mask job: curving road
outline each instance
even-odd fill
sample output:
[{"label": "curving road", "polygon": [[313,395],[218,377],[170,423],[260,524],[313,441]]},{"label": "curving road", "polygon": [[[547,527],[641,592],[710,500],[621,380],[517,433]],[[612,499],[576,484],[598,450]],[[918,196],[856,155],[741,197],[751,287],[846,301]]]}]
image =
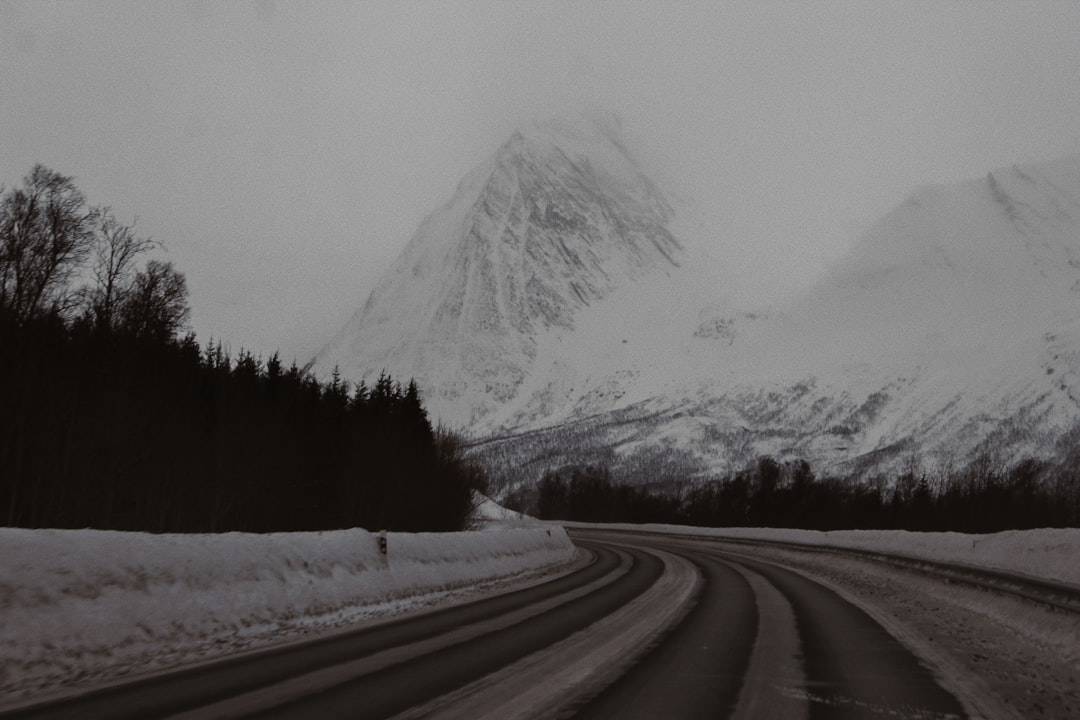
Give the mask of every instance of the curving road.
[{"label": "curving road", "polygon": [[966,718],[963,705],[940,685],[931,669],[867,614],[834,591],[796,571],[755,556],[754,549],[660,536],[577,530],[572,534],[589,559],[579,569],[549,582],[485,600],[300,645],[238,657],[0,716],[35,718],[385,718],[498,718],[569,717],[592,718]]},{"label": "curving road", "polygon": [[704,592],[692,612],[656,649],[577,714],[582,718],[715,717],[854,718],[906,717],[925,718],[966,717],[961,703],[940,686],[929,669],[867,614],[822,585],[786,568],[709,547],[709,543],[651,538],[650,546],[682,550],[705,574]]}]

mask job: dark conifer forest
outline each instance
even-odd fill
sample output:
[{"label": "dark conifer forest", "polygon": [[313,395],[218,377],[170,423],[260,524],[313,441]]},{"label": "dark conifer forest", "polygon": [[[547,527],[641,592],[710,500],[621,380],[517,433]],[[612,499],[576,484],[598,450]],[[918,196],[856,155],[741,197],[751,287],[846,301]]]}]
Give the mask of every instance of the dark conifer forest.
[{"label": "dark conifer forest", "polygon": [[232,358],[220,342],[203,347],[185,330],[189,312],[185,276],[166,262],[144,258],[156,245],[116,219],[109,209],[91,207],[71,179],[38,165],[22,182],[0,194],[0,525],[26,527],[85,527],[159,532],[286,531],[361,527],[411,531],[460,529],[470,521],[474,489],[484,489],[483,472],[464,459],[456,436],[433,428],[413,382],[402,384],[384,373],[373,387],[351,385],[336,374],[322,382],[294,363],[286,367],[276,355],[263,359],[241,350]]},{"label": "dark conifer forest", "polygon": [[593,522],[650,522],[712,527],[783,527],[822,530],[851,529],[902,529],[924,531],[994,532],[1013,529],[1080,526],[1080,431],[1069,445],[1074,449],[1056,463],[1027,458],[1006,469],[979,461],[958,472],[931,474],[911,467],[894,478],[879,477],[872,481],[861,478],[817,477],[807,461],[779,462],[767,456],[728,477],[659,490],[614,483],[605,467],[590,466],[545,474],[536,487],[510,495],[507,505],[545,518]]}]

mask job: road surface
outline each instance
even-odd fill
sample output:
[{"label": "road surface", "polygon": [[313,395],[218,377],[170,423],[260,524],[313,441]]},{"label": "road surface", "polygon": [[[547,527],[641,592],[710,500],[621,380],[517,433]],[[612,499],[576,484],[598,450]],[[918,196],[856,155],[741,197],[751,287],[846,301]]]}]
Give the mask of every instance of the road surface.
[{"label": "road surface", "polygon": [[577,530],[572,535],[589,559],[580,569],[546,583],[476,602],[303,644],[248,655],[130,683],[0,716],[34,718],[499,718],[573,717],[594,718],[957,718],[973,716],[971,698],[955,691],[939,669],[832,584],[779,562],[754,547],[644,534]]}]

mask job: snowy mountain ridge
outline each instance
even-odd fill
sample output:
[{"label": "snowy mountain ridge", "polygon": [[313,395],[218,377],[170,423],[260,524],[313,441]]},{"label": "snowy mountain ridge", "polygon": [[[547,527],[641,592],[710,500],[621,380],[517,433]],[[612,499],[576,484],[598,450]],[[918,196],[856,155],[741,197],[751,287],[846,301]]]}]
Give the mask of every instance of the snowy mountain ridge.
[{"label": "snowy mountain ridge", "polygon": [[563,124],[515,135],[464,182],[449,205],[429,217],[367,304],[319,358],[323,368],[338,363],[347,376],[388,367],[397,375],[416,375],[434,415],[469,430],[490,463],[536,474],[558,464],[594,460],[655,475],[664,463],[691,472],[722,472],[761,453],[809,459],[820,467],[872,470],[918,458],[929,464],[959,463],[988,448],[1003,454],[1047,454],[1078,416],[1080,400],[1080,157],[1003,169],[961,184],[921,187],[872,227],[824,277],[792,304],[764,314],[716,301],[723,292],[695,261],[694,238],[675,238],[675,212],[627,153],[614,128]]},{"label": "snowy mountain ridge", "polygon": [[682,247],[666,226],[673,212],[656,188],[638,169],[611,129],[595,124],[547,123],[513,135],[493,156],[464,179],[449,203],[428,217],[361,310],[317,357],[320,367],[338,365],[347,377],[368,378],[383,368],[392,368],[395,375],[416,377],[434,414],[456,423],[473,423],[512,398],[524,381],[545,337],[555,338],[575,328],[575,316],[619,288],[652,273],[678,268]]}]

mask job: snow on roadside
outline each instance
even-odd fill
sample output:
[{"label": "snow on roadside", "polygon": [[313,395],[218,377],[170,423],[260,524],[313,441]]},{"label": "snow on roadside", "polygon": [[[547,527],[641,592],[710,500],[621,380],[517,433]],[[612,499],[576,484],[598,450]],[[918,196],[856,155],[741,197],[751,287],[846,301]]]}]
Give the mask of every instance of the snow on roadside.
[{"label": "snow on roadside", "polygon": [[272,643],[317,629],[323,630],[431,604],[458,588],[547,570],[573,561],[575,549],[561,527],[546,526],[451,533],[388,533],[388,556],[380,555],[376,534],[357,529],[325,532],[262,534],[162,534],[84,530],[37,530],[0,528],[0,695],[9,699],[86,681],[191,662]]},{"label": "snow on roadside", "polygon": [[739,539],[769,540],[885,553],[932,561],[960,564],[1003,571],[1080,587],[1080,529],[1041,529],[1008,531],[990,534],[971,534],[951,532],[918,532],[895,530],[861,530],[821,531],[773,528],[708,528],[659,524],[596,524],[567,522],[563,526],[618,530],[634,530]]},{"label": "snow on roadside", "polygon": [[519,526],[540,526],[544,523],[526,514],[504,507],[485,495],[474,491],[474,502],[473,525],[478,528],[500,527],[505,528]]}]

